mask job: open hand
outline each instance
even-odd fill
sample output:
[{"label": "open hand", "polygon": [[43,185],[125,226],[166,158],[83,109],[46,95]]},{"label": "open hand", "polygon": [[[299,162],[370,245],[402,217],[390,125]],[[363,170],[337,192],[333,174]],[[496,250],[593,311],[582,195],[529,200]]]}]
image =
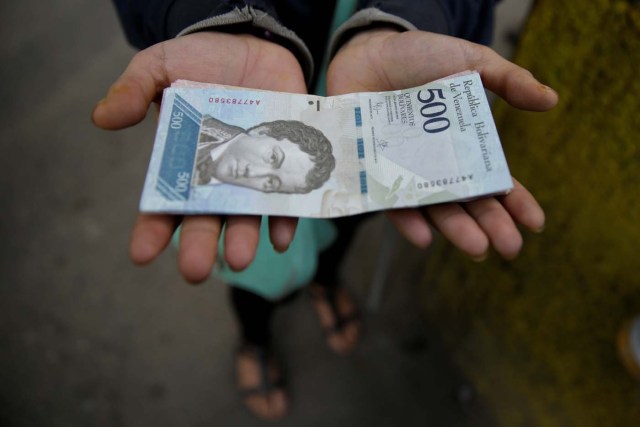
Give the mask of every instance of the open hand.
[{"label": "open hand", "polygon": [[[534,111],[547,111],[556,105],[558,98],[554,91],[538,82],[530,72],[506,60],[489,48],[457,38],[419,31],[399,32],[393,29],[383,28],[362,32],[350,39],[338,52],[330,64],[327,76],[327,95],[366,91],[386,91],[414,87],[449,75],[468,70],[478,71],[486,88],[496,93],[514,107]],[[430,224],[437,229],[458,248],[474,259],[481,260],[486,257],[491,246],[506,259],[516,258],[522,246],[522,238],[515,223],[521,224],[534,231],[541,231],[544,226],[544,212],[532,195],[514,179],[514,189],[507,196],[491,197],[463,203],[449,203],[431,206],[421,209],[407,209],[387,211],[388,216],[402,234],[418,247],[427,247],[432,239]]]},{"label": "open hand", "polygon": [[[93,112],[92,119],[97,126],[106,129],[120,129],[135,125],[144,119],[151,103],[159,101],[162,90],[178,79],[182,79],[296,93],[306,93],[304,77],[298,62],[290,51],[276,44],[248,35],[234,35],[211,32],[201,32],[157,44],[135,55],[125,71],[111,87],[105,99],[99,102]],[[209,276],[217,253],[218,241],[222,227],[222,219],[218,216],[187,216],[139,214],[133,227],[129,253],[136,264],[148,264],[164,250],[178,224],[182,220],[178,262],[181,273],[190,282],[199,284]],[[224,260],[234,269],[241,270],[253,261],[259,237],[260,217],[250,216],[227,216],[226,221]],[[297,222],[294,218],[270,217],[270,238],[275,248],[281,251],[286,249],[293,238]]]}]

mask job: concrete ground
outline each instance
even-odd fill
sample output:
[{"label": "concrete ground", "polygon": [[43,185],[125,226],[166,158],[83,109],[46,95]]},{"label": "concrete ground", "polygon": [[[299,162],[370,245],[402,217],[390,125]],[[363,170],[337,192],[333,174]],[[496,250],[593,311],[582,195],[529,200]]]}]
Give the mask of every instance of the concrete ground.
[{"label": "concrete ground", "polygon": [[[3,213],[0,230],[3,241],[0,258],[0,426],[246,426],[263,424],[245,411],[235,391],[232,370],[236,335],[224,285],[213,280],[197,288],[186,285],[177,273],[174,250],[169,250],[149,268],[135,268],[127,258],[127,242],[151,149],[154,125],[151,119],[132,129],[115,133],[96,130],[88,119],[92,108],[134,54],[126,44],[110,2],[59,0],[53,6],[32,0],[0,4],[4,25],[0,28],[1,82],[0,127]],[[466,399],[470,389],[439,343],[436,333],[422,319],[414,294],[425,254],[398,239],[391,258],[391,272],[379,311],[365,311],[366,333],[361,347],[350,357],[337,357],[327,349],[307,295],[280,310],[275,323],[278,350],[289,378],[293,399],[291,415],[279,424],[286,426],[364,425],[373,426],[493,426],[490,414],[479,399]],[[344,274],[358,300],[365,303],[386,222],[376,217],[365,226],[349,256]],[[511,1],[500,21],[509,30],[519,28],[523,2]]]}]

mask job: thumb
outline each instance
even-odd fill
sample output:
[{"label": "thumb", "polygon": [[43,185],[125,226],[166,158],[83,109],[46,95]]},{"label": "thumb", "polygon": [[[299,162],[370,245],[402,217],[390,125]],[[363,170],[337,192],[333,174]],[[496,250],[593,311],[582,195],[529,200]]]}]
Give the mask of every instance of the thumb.
[{"label": "thumb", "polygon": [[479,71],[486,88],[494,92],[514,107],[532,111],[547,111],[553,108],[558,102],[558,94],[551,88],[541,83],[527,70],[503,58],[492,49],[475,45],[480,52],[476,59],[475,68]]},{"label": "thumb", "polygon": [[108,92],[106,97],[97,103],[92,113],[92,119],[95,125],[101,128],[113,130],[125,128],[136,124],[144,119],[150,104],[169,83],[164,67],[161,51],[156,45],[136,54],[123,73],[111,87]]}]

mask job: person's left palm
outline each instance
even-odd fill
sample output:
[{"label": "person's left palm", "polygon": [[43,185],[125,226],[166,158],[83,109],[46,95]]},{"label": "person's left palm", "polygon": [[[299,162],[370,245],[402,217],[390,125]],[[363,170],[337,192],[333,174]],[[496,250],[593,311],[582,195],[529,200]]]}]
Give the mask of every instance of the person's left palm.
[{"label": "person's left palm", "polygon": [[[557,94],[537,81],[528,71],[504,59],[489,48],[456,38],[419,31],[400,32],[390,29],[375,29],[358,34],[348,41],[338,52],[330,64],[327,75],[327,95],[367,91],[386,91],[414,87],[449,75],[468,70],[478,70],[485,85],[515,107],[535,111],[545,111],[557,104]],[[522,245],[522,238],[516,226],[519,223],[537,232],[544,227],[544,212],[531,194],[514,179],[514,190],[506,196],[485,198],[465,203],[449,203],[418,209],[387,210],[388,216],[404,236],[419,247],[428,247],[432,238],[429,223],[437,229],[456,246],[474,259],[484,259],[491,245],[506,259],[517,257]]]}]

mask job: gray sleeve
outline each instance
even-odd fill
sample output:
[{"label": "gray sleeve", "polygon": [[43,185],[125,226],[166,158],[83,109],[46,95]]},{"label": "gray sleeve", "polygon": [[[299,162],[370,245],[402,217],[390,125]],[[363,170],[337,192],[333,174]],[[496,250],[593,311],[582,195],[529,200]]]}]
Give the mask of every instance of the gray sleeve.
[{"label": "gray sleeve", "polygon": [[406,31],[418,29],[415,25],[403,18],[383,11],[373,7],[359,10],[345,22],[337,28],[335,32],[332,36],[328,48],[330,57],[334,56],[341,45],[345,43],[349,35],[354,33],[361,29],[373,26],[388,25],[401,28]]},{"label": "gray sleeve", "polygon": [[338,28],[330,43],[330,52],[333,56],[340,46],[346,42],[351,35],[368,27],[381,26],[392,26],[405,31],[414,30],[419,30],[454,36],[477,43],[489,44],[492,37],[494,7],[498,0],[357,0],[357,6],[358,12]]},{"label": "gray sleeve", "polygon": [[219,15],[206,18],[189,26],[178,33],[178,37],[204,30],[233,30],[237,32],[242,29],[249,29],[252,34],[279,44],[289,49],[297,58],[301,66],[308,84],[313,74],[314,68],[312,56],[304,42],[293,32],[278,22],[274,17],[263,11],[250,6],[245,6],[241,8],[236,7],[230,11]]}]

